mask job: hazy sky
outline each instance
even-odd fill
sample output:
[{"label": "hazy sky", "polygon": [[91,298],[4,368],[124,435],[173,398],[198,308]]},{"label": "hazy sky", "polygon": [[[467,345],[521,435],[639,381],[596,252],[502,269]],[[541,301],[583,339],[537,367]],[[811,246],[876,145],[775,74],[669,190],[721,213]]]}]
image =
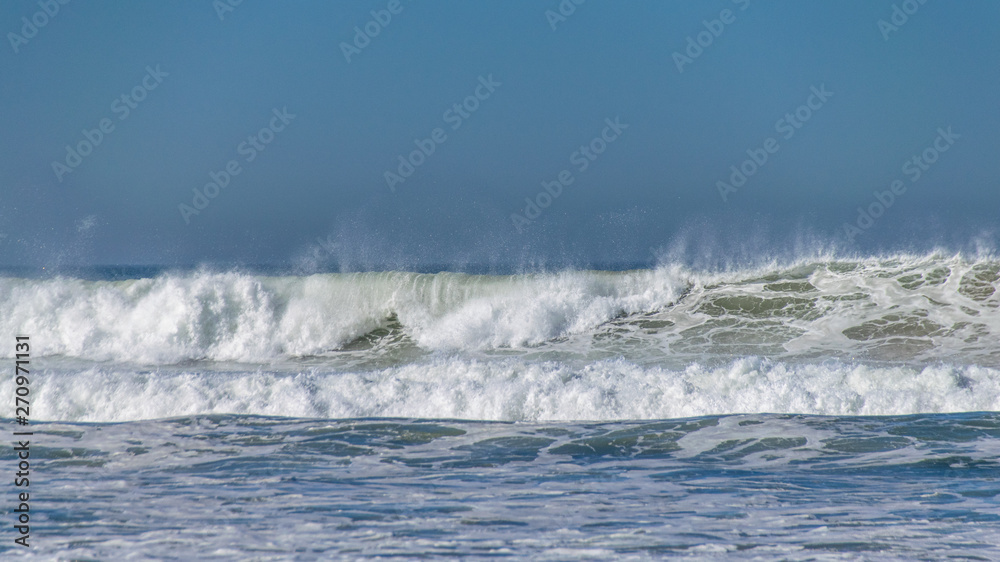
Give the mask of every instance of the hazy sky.
[{"label": "hazy sky", "polygon": [[964,2],[869,0],[815,2],[726,0],[696,2],[571,0],[284,2],[209,0],[181,2],[9,1],[0,2],[0,69],[0,265],[263,263],[363,269],[482,264],[548,265],[646,261],[676,251],[710,256],[803,251],[826,245],[859,252],[989,243],[1000,227],[1000,3],[990,0]]}]

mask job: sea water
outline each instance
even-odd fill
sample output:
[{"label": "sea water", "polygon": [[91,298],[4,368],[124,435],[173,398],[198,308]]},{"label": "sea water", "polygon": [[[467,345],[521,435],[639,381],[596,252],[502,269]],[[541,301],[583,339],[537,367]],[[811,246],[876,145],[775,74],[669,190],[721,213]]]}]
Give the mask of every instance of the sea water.
[{"label": "sea water", "polygon": [[[819,259],[741,269],[702,271],[676,264],[626,271],[567,271],[503,275],[385,272],[286,275],[279,272],[154,269],[126,275],[116,270],[42,277],[8,272],[0,276],[0,353],[11,375],[0,378],[0,396],[14,396],[14,335],[31,337],[32,502],[30,559],[120,559],[137,553],[159,559],[409,559],[445,555],[473,558],[517,557],[543,560],[692,558],[701,559],[1000,559],[1000,260],[935,254],[861,259]],[[2,457],[13,458],[13,441],[6,440]],[[21,547],[0,543],[0,556]]]}]

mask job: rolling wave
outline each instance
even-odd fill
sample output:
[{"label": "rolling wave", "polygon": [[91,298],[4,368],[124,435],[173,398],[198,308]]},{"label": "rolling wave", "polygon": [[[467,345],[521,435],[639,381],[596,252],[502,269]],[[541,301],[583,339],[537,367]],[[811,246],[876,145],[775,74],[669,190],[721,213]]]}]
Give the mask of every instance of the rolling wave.
[{"label": "rolling wave", "polygon": [[[640,364],[687,363],[711,357],[761,356],[782,359],[863,359],[911,362],[946,361],[993,366],[1000,364],[1000,261],[933,255],[860,260],[827,260],[725,272],[699,272],[677,265],[622,272],[580,271],[501,276],[388,272],[310,275],[305,277],[266,277],[234,272],[195,272],[121,281],[92,281],[62,277],[40,280],[0,277],[0,334],[32,336],[35,355],[159,365],[196,361],[263,363],[312,357],[406,363],[437,353],[459,353],[472,358],[511,355],[543,359],[580,358],[592,360],[625,356]],[[7,345],[0,354],[11,358],[14,349]]]}]

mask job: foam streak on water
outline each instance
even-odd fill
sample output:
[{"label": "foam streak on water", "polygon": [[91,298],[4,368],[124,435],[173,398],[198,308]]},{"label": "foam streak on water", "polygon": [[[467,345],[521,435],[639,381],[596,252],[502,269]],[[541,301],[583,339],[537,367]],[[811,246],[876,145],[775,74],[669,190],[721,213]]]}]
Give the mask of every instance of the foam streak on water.
[{"label": "foam streak on water", "polygon": [[[108,425],[46,424],[35,427],[45,492],[32,521],[42,547],[28,552],[27,559],[121,559],[138,553],[172,560],[418,558],[431,556],[496,557],[543,560],[614,559],[653,560],[672,555],[703,559],[998,559],[997,529],[1000,524],[1000,419],[995,413],[877,418],[838,418],[770,415],[696,418],[654,422],[519,424],[393,419],[340,421],[214,416]],[[10,556],[15,548],[6,540],[0,547],[0,556]]]}]

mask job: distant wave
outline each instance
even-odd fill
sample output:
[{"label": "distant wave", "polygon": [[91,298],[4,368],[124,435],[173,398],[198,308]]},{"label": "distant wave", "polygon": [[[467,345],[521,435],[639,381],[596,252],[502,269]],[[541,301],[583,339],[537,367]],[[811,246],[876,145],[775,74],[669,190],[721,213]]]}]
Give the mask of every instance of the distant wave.
[{"label": "distant wave", "polygon": [[[690,362],[714,356],[744,356],[863,359],[920,362],[946,360],[964,364],[1000,366],[1000,261],[930,255],[858,260],[802,261],[794,264],[716,273],[695,271],[676,264],[623,272],[578,271],[502,276],[400,273],[319,274],[301,277],[268,277],[237,273],[196,272],[125,281],[96,281],[62,277],[40,280],[0,277],[0,334],[30,334],[36,355],[157,365],[196,361],[260,363],[315,356],[398,356],[403,363],[434,353],[503,354],[596,358],[622,356],[645,364],[678,357]],[[13,346],[0,346],[0,356],[12,357]]]}]

